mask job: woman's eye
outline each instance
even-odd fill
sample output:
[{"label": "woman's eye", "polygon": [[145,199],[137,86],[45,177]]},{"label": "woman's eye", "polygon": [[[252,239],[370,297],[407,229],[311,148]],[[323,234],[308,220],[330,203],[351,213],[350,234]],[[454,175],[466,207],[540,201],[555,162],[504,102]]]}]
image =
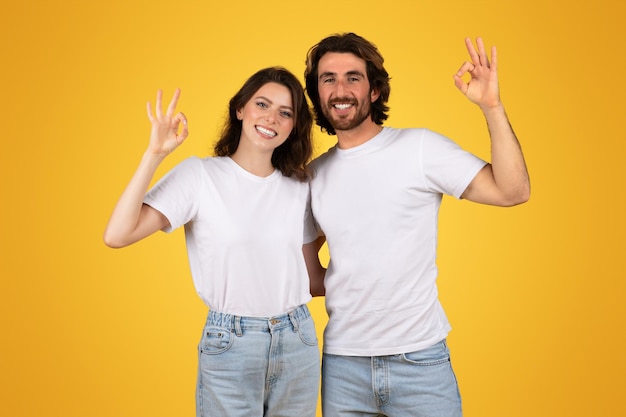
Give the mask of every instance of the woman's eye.
[{"label": "woman's eye", "polygon": [[288,118],[292,118],[293,116],[293,114],[291,112],[287,111],[282,111],[281,114],[283,117]]},{"label": "woman's eye", "polygon": [[266,103],[262,102],[257,102],[257,104],[256,102],[257,106],[262,108],[266,108],[268,107]]}]

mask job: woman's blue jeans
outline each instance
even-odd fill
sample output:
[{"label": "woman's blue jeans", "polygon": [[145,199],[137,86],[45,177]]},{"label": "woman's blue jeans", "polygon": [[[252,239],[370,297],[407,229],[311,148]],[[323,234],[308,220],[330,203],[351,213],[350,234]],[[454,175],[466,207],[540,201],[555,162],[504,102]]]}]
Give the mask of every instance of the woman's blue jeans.
[{"label": "woman's blue jeans", "polygon": [[268,417],[291,416],[315,417],[319,388],[320,366],[320,354],[313,320],[305,304],[284,315],[268,318],[251,318],[213,312],[209,313],[199,346],[199,366],[196,395],[197,399],[197,417],[215,416],[224,417]]}]

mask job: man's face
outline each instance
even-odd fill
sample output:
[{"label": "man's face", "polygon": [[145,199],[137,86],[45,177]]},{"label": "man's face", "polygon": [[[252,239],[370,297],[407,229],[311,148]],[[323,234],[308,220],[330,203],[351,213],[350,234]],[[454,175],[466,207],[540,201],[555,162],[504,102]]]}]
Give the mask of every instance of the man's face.
[{"label": "man's face", "polygon": [[344,131],[353,129],[370,120],[371,103],[378,98],[378,92],[371,91],[367,74],[365,61],[351,53],[342,53],[330,52],[323,55],[318,64],[318,89],[322,111],[336,131]]}]

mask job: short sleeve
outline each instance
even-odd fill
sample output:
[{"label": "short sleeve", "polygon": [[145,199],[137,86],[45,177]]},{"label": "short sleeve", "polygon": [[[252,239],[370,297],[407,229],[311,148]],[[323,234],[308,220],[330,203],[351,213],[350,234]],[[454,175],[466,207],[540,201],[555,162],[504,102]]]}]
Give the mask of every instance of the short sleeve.
[{"label": "short sleeve", "polygon": [[426,183],[431,191],[449,195],[459,198],[476,175],[488,162],[464,150],[457,144],[445,136],[432,131],[426,130],[422,141],[421,164]]},{"label": "short sleeve", "polygon": [[202,161],[196,157],[192,157],[183,161],[166,174],[150,189],[144,198],[144,203],[152,207],[160,212],[168,219],[171,226],[163,231],[170,232],[184,225],[193,219],[198,210],[198,191],[201,187],[203,170],[202,165]]},{"label": "short sleeve", "polygon": [[311,202],[310,187],[307,196],[307,200],[305,208],[304,223],[304,228],[303,243],[306,244],[311,242],[317,239],[320,234],[318,225],[317,225],[313,215],[311,206]]}]

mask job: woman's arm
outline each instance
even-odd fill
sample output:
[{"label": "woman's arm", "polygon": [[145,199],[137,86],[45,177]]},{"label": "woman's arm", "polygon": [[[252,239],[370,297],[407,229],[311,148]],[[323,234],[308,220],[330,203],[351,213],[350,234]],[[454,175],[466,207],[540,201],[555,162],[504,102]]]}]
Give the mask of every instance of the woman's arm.
[{"label": "woman's arm", "polygon": [[[183,142],[188,135],[187,118],[180,112],[175,114],[176,105],[180,96],[180,90],[177,89],[165,113],[161,109],[162,93],[160,89],[157,94],[155,114],[153,115],[150,102],[147,106],[148,117],[152,125],[150,140],[148,148],[145,152],[137,169],[116,205],[104,233],[104,241],[107,246],[117,248],[130,245],[169,225],[168,219],[158,211],[144,204],[143,200],[154,175],[161,162]],[[179,133],[179,127],[182,122],[182,128]]]}]

